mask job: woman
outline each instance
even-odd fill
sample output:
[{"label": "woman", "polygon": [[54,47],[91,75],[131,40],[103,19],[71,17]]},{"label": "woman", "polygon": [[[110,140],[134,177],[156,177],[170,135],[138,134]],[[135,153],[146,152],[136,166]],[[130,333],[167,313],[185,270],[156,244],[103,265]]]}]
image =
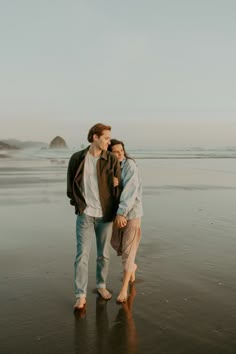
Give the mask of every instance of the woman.
[{"label": "woman", "polygon": [[[112,247],[117,251],[118,255],[122,255],[123,277],[122,286],[116,301],[121,303],[126,301],[127,297],[129,282],[133,282],[135,279],[135,273],[137,266],[135,263],[135,258],[141,236],[141,216],[143,215],[142,208],[142,188],[140,174],[135,161],[128,156],[125,150],[124,143],[121,141],[115,139],[111,139],[111,143],[108,148],[112,153],[116,155],[121,164],[121,173],[122,193],[121,193],[119,205],[113,227],[113,232],[111,242]],[[114,178],[115,187],[118,183],[118,180]]]}]

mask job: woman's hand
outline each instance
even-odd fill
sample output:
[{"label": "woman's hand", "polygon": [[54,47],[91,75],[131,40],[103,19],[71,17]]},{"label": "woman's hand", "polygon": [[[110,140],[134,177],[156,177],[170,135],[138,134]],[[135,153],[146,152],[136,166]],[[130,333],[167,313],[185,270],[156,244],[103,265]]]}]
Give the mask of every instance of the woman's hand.
[{"label": "woman's hand", "polygon": [[115,222],[118,228],[121,228],[126,226],[127,225],[127,221],[125,217],[121,215],[117,215],[114,222]]},{"label": "woman's hand", "polygon": [[113,183],[114,187],[117,187],[119,184],[118,178],[117,177],[113,177]]}]

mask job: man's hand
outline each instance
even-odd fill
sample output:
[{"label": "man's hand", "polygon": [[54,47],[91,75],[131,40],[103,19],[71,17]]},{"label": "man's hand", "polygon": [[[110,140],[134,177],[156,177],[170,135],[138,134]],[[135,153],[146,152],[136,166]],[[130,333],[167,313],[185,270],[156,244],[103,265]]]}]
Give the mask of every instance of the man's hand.
[{"label": "man's hand", "polygon": [[113,183],[114,187],[117,187],[119,184],[118,178],[117,177],[113,177]]},{"label": "man's hand", "polygon": [[127,221],[125,217],[121,215],[117,215],[114,222],[115,222],[118,228],[121,228],[127,225]]}]

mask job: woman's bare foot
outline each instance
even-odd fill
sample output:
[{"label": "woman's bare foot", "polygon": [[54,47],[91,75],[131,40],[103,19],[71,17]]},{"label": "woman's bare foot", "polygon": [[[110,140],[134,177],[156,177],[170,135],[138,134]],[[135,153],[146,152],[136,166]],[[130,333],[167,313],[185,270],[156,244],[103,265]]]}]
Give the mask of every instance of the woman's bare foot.
[{"label": "woman's bare foot", "polygon": [[127,300],[127,291],[123,290],[121,290],[117,298],[117,302],[120,303],[126,302]]},{"label": "woman's bare foot", "polygon": [[97,288],[97,291],[101,297],[105,300],[110,300],[112,296],[112,294],[105,288]]},{"label": "woman's bare foot", "polygon": [[130,280],[131,283],[135,281],[135,275],[137,268],[137,264],[135,264],[135,266],[134,270],[131,275]]},{"label": "woman's bare foot", "polygon": [[86,304],[86,298],[84,297],[79,297],[81,298],[77,298],[77,300],[74,306],[74,310],[80,310],[84,309],[84,308]]}]

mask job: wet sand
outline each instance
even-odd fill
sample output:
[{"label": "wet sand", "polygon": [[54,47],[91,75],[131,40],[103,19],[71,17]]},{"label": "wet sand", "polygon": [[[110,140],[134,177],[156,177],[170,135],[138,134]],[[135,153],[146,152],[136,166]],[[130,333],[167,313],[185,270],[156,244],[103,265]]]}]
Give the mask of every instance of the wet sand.
[{"label": "wet sand", "polygon": [[113,300],[104,303],[94,292],[95,278],[95,243],[92,247],[89,268],[89,283],[86,312],[75,316],[72,311],[73,303],[73,266],[75,247],[75,215],[65,195],[66,165],[58,165],[49,161],[17,161],[5,159],[0,161],[0,210],[1,240],[0,260],[1,278],[0,282],[1,312],[0,353],[51,353],[153,353],[184,354],[205,353],[224,354],[236,352],[236,307],[235,303],[236,283],[235,271],[236,267],[236,165],[234,159],[158,160],[138,160],[144,183],[144,203],[143,234],[137,258],[138,267],[137,280],[126,305],[117,305],[115,301],[121,282],[120,258],[111,250],[111,260],[108,287],[113,293]]}]

